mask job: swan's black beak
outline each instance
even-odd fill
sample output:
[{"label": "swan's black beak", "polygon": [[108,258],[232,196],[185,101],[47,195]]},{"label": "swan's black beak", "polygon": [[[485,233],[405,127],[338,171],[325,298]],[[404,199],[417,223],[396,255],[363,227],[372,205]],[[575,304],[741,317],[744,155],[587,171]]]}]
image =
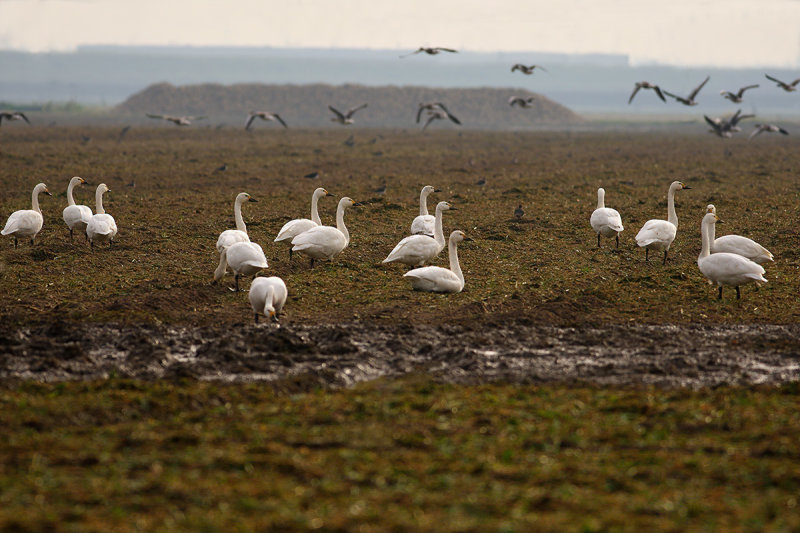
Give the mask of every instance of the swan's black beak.
[{"label": "swan's black beak", "polygon": [[469,237],[465,237],[464,236],[463,241],[469,241],[471,242],[475,240]]},{"label": "swan's black beak", "polygon": [[447,209],[450,210],[458,210],[458,208],[451,206]]},{"label": "swan's black beak", "polygon": [[258,200],[256,198],[250,197],[248,199],[249,202],[258,202]]},{"label": "swan's black beak", "polygon": [[269,314],[269,316],[272,322],[278,323],[279,321],[277,316],[275,312],[273,311],[272,310]]},{"label": "swan's black beak", "polygon": [[359,202],[355,202],[351,205],[354,207],[363,207],[364,205],[363,203]]},{"label": "swan's black beak", "polygon": [[334,197],[336,195],[331,194],[333,193],[326,192],[326,196]]},{"label": "swan's black beak", "polygon": [[717,224],[720,224],[725,222],[721,219],[717,218],[716,221]]},{"label": "swan's black beak", "polygon": [[433,189],[435,190],[432,192],[438,193],[443,191],[440,189]]},{"label": "swan's black beak", "polygon": [[683,185],[682,189],[687,190],[692,188],[689,186]]},{"label": "swan's black beak", "polygon": [[44,193],[50,196],[52,196],[52,194],[48,191],[50,190],[44,190]]}]

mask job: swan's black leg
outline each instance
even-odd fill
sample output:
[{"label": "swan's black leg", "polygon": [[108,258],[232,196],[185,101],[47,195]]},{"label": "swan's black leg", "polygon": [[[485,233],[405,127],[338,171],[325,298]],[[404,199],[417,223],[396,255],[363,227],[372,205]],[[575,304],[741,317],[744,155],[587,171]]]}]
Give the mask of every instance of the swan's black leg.
[{"label": "swan's black leg", "polygon": [[254,313],[254,316],[255,324],[258,324],[258,313]]},{"label": "swan's black leg", "polygon": [[646,248],[646,262],[649,262],[649,248]]},{"label": "swan's black leg", "polygon": [[723,287],[720,284],[718,292],[718,299],[721,300],[722,298]]},{"label": "swan's black leg", "polygon": [[601,237],[599,233],[598,232],[597,239],[597,247],[600,248],[601,246]]},{"label": "swan's black leg", "polygon": [[31,241],[31,246],[35,246],[35,242],[34,238],[31,238],[30,243]]},{"label": "swan's black leg", "polygon": [[290,262],[291,262],[293,254],[293,251],[291,246],[289,249],[289,254]]},{"label": "swan's black leg", "polygon": [[311,258],[310,263],[310,268],[312,269],[314,268],[315,260],[314,258]]},{"label": "swan's black leg", "polygon": [[14,248],[16,249],[18,245],[18,240],[16,236],[14,238]]},{"label": "swan's black leg", "polygon": [[90,242],[90,247],[93,251],[93,240],[88,241]]},{"label": "swan's black leg", "polygon": [[663,263],[661,264],[665,265],[667,260],[668,250],[665,250],[664,253]]},{"label": "swan's black leg", "polygon": [[617,233],[616,238],[616,248],[619,248],[619,236]]},{"label": "swan's black leg", "polygon": [[235,288],[236,292],[239,292],[239,273],[235,274]]},{"label": "swan's black leg", "polygon": [[70,236],[70,241],[73,242],[73,229],[70,228],[69,230]]},{"label": "swan's black leg", "polygon": [[739,286],[736,286],[736,289],[737,299],[741,299],[740,290]]}]

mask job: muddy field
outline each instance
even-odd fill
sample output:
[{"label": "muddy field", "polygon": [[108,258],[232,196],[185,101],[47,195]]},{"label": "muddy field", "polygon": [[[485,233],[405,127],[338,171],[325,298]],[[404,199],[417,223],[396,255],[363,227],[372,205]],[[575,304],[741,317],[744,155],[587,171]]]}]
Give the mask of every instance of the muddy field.
[{"label": "muddy field", "polygon": [[[682,131],[507,133],[385,131],[375,130],[296,131],[133,128],[121,139],[117,128],[8,127],[0,136],[0,215],[30,207],[30,191],[38,181],[46,182],[55,196],[40,198],[46,222],[35,247],[3,239],[0,262],[0,379],[70,380],[122,376],[143,378],[180,377],[240,381],[267,380],[304,388],[320,385],[340,387],[377,377],[426,372],[440,380],[461,383],[504,381],[691,386],[787,382],[800,377],[799,279],[800,153],[796,137],[718,140],[696,126]],[[444,296],[411,291],[400,266],[380,264],[416,216],[419,188],[427,183],[443,189],[429,201],[448,200],[459,210],[444,214],[445,233],[462,228],[473,240],[458,249],[467,284],[464,293]],[[270,266],[266,273],[283,277],[291,293],[280,325],[253,326],[246,293],[232,293],[230,275],[217,285],[210,283],[217,260],[214,244],[220,231],[233,227],[232,202],[244,190],[260,200],[243,208],[251,239],[264,247]],[[717,234],[738,233],[755,239],[775,253],[776,263],[767,265],[768,284],[757,290],[747,286],[740,301],[728,290],[722,302],[696,269],[700,221],[707,203],[714,203],[724,222]],[[311,269],[304,258],[289,261],[286,247],[271,242],[285,221],[307,215],[311,191],[318,185],[366,204],[345,217],[353,242],[335,261]],[[77,174],[94,185],[76,190],[77,202],[93,206],[94,187],[103,181],[113,190],[105,198],[106,210],[116,217],[120,232],[114,247],[91,250],[80,238],[71,244],[61,218],[67,181]],[[680,227],[668,263],[646,262],[632,238],[648,218],[666,218],[666,188],[676,178],[693,187],[676,198]],[[619,210],[626,228],[618,251],[607,240],[599,250],[588,222],[599,185],[606,189],[606,204]],[[332,223],[336,199],[321,200],[322,223]],[[526,211],[520,220],[512,215],[518,204]],[[322,174],[316,181],[302,177],[314,170]],[[447,265],[444,252],[435,264]]]}]

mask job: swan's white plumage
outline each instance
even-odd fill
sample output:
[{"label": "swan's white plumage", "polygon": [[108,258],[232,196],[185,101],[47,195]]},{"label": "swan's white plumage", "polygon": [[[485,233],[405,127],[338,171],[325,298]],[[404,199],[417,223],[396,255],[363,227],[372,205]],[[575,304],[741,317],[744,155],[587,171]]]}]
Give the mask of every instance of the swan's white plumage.
[{"label": "swan's white plumage", "polygon": [[64,221],[70,230],[70,235],[72,236],[73,231],[77,231],[84,232],[92,216],[92,211],[87,205],[76,205],[73,194],[74,187],[84,184],[85,180],[76,176],[71,179],[68,186],[67,193],[68,206],[63,210],[62,215]]},{"label": "swan's white plumage", "polygon": [[463,241],[466,235],[463,232],[457,230],[452,232],[449,238],[448,250],[450,263],[450,269],[435,266],[431,266],[414,269],[403,275],[410,279],[413,288],[417,290],[432,292],[457,293],[462,291],[465,283],[457,255],[457,243]]},{"label": "swan's white plumage", "polygon": [[250,242],[239,242],[231,245],[225,251],[227,264],[236,275],[252,275],[263,269],[268,267],[267,261],[265,255],[261,246],[256,243]]},{"label": "swan's white plumage", "polygon": [[242,192],[237,195],[234,205],[234,211],[235,221],[237,229],[233,230],[224,230],[219,236],[216,245],[217,251],[220,253],[229,246],[237,242],[249,242],[250,240],[247,233],[247,229],[242,216],[241,209],[242,204],[246,201],[251,202],[258,201],[247,193]]},{"label": "swan's white plumage", "polygon": [[721,287],[726,286],[738,287],[750,283],[766,283],[768,279],[764,278],[765,271],[763,267],[741,255],[726,252],[710,253],[711,229],[716,223],[719,218],[713,213],[707,213],[704,217],[701,225],[702,249],[697,261],[698,267],[704,276],[720,287],[720,299],[721,297]]},{"label": "swan's white plumage", "polygon": [[112,242],[118,231],[115,219],[110,215],[105,213],[103,206],[102,199],[103,194],[110,191],[105,183],[101,183],[96,190],[96,213],[92,216],[87,224],[86,230],[86,234],[92,246],[96,242]]},{"label": "swan's white plumage", "polygon": [[337,227],[325,226],[316,226],[296,236],[292,241],[293,251],[303,253],[313,259],[331,259],[347,247],[350,240],[349,233],[344,223],[344,212],[347,207],[357,205],[350,197],[343,197],[338,204],[336,217]]},{"label": "swan's white plumage", "polygon": [[384,263],[396,262],[410,266],[420,266],[436,257],[443,250],[445,243],[442,225],[442,215],[443,211],[451,209],[450,203],[445,202],[438,202],[436,209],[434,237],[426,235],[412,235],[404,238],[398,243],[383,262]]},{"label": "swan's white plumage", "polygon": [[312,193],[311,208],[311,219],[295,219],[288,222],[282,227],[274,241],[275,242],[284,242],[291,246],[294,237],[314,227],[321,225],[321,220],[318,213],[318,202],[321,197],[332,195],[323,188],[318,188]]},{"label": "swan's white plumage", "polygon": [[639,247],[657,250],[665,252],[665,262],[666,260],[666,253],[669,249],[676,236],[678,227],[678,220],[674,206],[674,195],[677,190],[686,189],[690,188],[678,181],[674,181],[670,186],[668,192],[668,220],[655,219],[649,220],[645,223],[638,233],[635,238]]},{"label": "swan's white plumage", "polygon": [[[715,239],[715,224],[710,226],[710,231],[711,253],[733,253],[745,257],[758,264],[774,261],[774,256],[769,250],[751,239],[737,235],[726,235]],[[712,204],[707,205],[707,212],[716,214],[716,207]]]},{"label": "swan's white plumage", "polygon": [[605,207],[604,202],[604,198],[605,192],[603,188],[598,188],[598,202],[597,207],[593,212],[590,218],[590,224],[596,233],[605,237],[614,237],[624,230],[620,214],[614,209]]},{"label": "swan's white plumage", "polygon": [[43,183],[39,183],[34,188],[32,194],[32,209],[15,211],[9,217],[3,229],[0,234],[14,236],[16,244],[16,239],[27,238],[34,239],[43,226],[43,217],[39,207],[38,196],[41,192],[50,195],[46,185]]},{"label": "swan's white plumage", "polygon": [[427,199],[430,194],[434,192],[437,192],[435,188],[429,185],[427,185],[422,188],[420,195],[420,214],[412,221],[411,228],[411,234],[414,235],[420,234],[427,235],[433,238],[435,230],[435,216],[430,215],[427,208]]},{"label": "swan's white plumage", "polygon": [[254,279],[250,287],[248,298],[255,315],[255,320],[258,321],[258,314],[262,314],[266,317],[271,318],[275,318],[281,311],[287,299],[288,293],[285,283],[281,278],[273,276],[271,277],[259,277]]}]

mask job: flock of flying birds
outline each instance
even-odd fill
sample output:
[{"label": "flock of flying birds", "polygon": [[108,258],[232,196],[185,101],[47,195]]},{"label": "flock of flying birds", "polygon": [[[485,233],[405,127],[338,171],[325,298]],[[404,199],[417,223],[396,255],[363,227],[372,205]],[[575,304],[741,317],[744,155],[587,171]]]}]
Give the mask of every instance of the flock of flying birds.
[{"label": "flock of flying birds", "polygon": [[[646,81],[636,82],[633,91],[629,97],[628,104],[632,103],[633,99],[641,89],[652,90],[663,102],[667,102],[665,95],[686,106],[698,106],[696,99],[699,93],[711,78],[707,76],[705,80],[701,83],[686,97],[679,96],[663,89],[659,86]],[[723,138],[729,138],[736,132],[742,131],[738,124],[743,119],[756,117],[754,114],[741,114],[741,108],[732,116],[728,118],[715,117],[713,118],[703,115],[705,120],[711,127],[709,131]],[[719,92],[724,98],[738,104],[743,102],[745,92],[749,90],[759,88],[759,84],[752,84],[740,88],[735,92],[723,90]],[[748,139],[752,138],[765,132],[770,133],[780,133],[784,135],[789,135],[788,131],[776,124],[756,124]],[[776,83],[777,87],[787,92],[795,92],[800,81],[800,77],[789,84],[765,73],[767,79]]]}]

